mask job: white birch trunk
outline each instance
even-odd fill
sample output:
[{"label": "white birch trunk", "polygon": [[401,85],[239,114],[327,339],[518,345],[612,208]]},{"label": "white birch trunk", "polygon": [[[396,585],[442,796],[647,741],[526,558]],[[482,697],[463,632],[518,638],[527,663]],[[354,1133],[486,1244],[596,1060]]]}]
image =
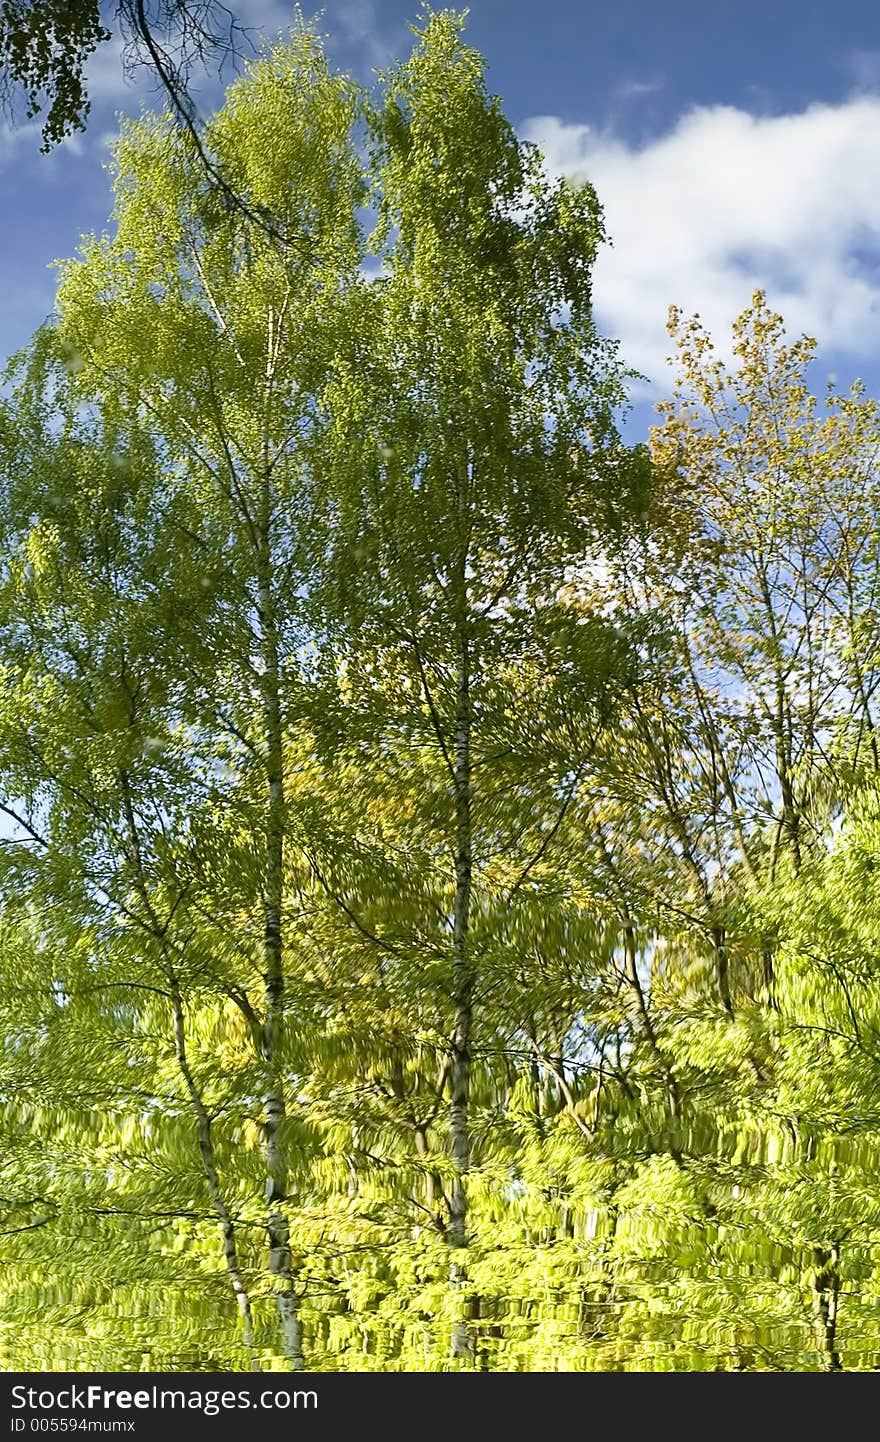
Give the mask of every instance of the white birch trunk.
[{"label": "white birch trunk", "polygon": [[264,479],[260,537],[258,581],[262,660],[261,680],[267,793],[263,887],[264,927],[264,1021],[261,1040],[265,1082],[264,1109],[267,1223],[270,1274],[273,1282],[283,1355],[292,1371],[303,1370],[305,1365],[298,1299],[292,1273],[289,1225],[285,1211],[288,1192],[288,1161],[283,1133],[286,1115],[282,1070],[284,1023],[283,877],[285,812],[283,737],[280,688],[279,636],[271,581],[270,516],[269,476]]},{"label": "white birch trunk", "polygon": [[450,1146],[454,1170],[449,1201],[447,1239],[450,1250],[450,1276],[454,1305],[452,1357],[467,1360],[474,1353],[467,1323],[466,1285],[467,1213],[466,1177],[470,1166],[469,1114],[473,979],[468,944],[472,879],[470,656],[468,638],[463,634],[460,641],[455,734],[454,774],[456,845],[456,881],[453,912],[453,978],[454,1024],[451,1064]]},{"label": "white birch trunk", "polygon": [[251,1371],[261,1370],[256,1352],[251,1303],[239,1262],[234,1222],[227,1206],[216,1165],[213,1143],[211,1121],[189,1065],[186,1045],[184,1012],[181,995],[176,981],[172,979],[171,984],[175,1054],[196,1119],[199,1150],[211,1204],[221,1226],[226,1267],[242,1325],[242,1339],[250,1358]]}]

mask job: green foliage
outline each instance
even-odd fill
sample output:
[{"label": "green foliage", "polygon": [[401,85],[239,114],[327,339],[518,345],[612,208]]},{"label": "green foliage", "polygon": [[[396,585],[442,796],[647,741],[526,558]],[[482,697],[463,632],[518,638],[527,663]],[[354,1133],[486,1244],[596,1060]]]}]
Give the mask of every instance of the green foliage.
[{"label": "green foliage", "polygon": [[0,894],[0,1090],[2,1097],[0,1360],[34,1370],[876,1370],[878,1046],[875,872],[880,851],[874,700],[878,682],[876,407],[859,388],[820,407],[807,388],[811,342],[790,344],[760,295],[736,326],[733,367],[722,367],[700,327],[673,318],[683,375],[646,447],[625,448],[615,428],[627,376],[591,321],[591,268],[604,228],[594,192],[547,181],[538,152],[516,139],[454,14],[427,15],[411,55],[365,96],[332,69],[309,26],[250,66],[203,137],[240,205],[225,205],[191,137],[160,116],[126,127],[116,147],[116,228],[60,268],[57,318],[12,365],[0,417]]}]

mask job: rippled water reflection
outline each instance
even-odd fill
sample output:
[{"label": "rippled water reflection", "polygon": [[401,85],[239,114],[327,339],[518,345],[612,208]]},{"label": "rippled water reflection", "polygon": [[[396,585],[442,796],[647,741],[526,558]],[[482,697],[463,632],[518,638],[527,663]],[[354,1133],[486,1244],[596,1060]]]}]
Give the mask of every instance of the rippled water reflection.
[{"label": "rippled water reflection", "polygon": [[[876,1202],[874,1133],[842,1136],[785,1123],[715,1133],[680,1118],[661,1147],[633,1113],[599,1138],[588,1139],[557,1104],[518,1117],[508,1095],[509,1146],[503,1167],[491,1158],[492,1132],[483,1137],[486,1159],[471,1180],[472,1227],[464,1288],[450,1290],[447,1251],[441,1227],[425,1225],[416,1193],[425,1171],[384,1183],[379,1166],[345,1187],[325,1135],[315,1175],[327,1178],[323,1196],[315,1185],[289,1203],[297,1294],[310,1370],[401,1370],[746,1371],[877,1370],[880,1365],[880,1208]],[[52,1169],[70,1165],[60,1109],[44,1155],[43,1194],[6,1199],[2,1312],[2,1364],[6,1370],[284,1370],[276,1311],[266,1274],[264,1225],[244,1184],[254,1147],[232,1130],[225,1139],[227,1188],[232,1193],[236,1159],[243,1173],[234,1220],[241,1274],[250,1296],[253,1332],[249,1345],[230,1285],[222,1231],[198,1171],[193,1129],[185,1117],[153,1117],[147,1127],[93,1112],[82,1136],[79,1196],[52,1195]],[[470,1353],[455,1362],[449,1356],[456,1315],[465,1317]]]}]

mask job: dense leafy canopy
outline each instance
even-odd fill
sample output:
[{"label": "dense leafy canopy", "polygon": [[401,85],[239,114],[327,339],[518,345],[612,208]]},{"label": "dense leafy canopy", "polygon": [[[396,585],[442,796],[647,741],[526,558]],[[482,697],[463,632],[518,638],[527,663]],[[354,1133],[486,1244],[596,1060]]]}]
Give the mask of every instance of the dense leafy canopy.
[{"label": "dense leafy canopy", "polygon": [[164,116],[127,126],[116,148],[116,227],[61,268],[56,319],[13,364],[0,418],[0,786],[2,790],[0,1360],[15,1368],[417,1370],[876,1370],[880,1199],[873,1162],[878,1125],[877,866],[880,862],[877,406],[859,388],[818,401],[807,388],[812,341],[790,341],[760,294],[737,324],[728,367],[698,324],[671,313],[680,376],[647,446],[625,446],[615,426],[628,378],[591,321],[591,272],[603,225],[593,190],[546,179],[538,152],[515,138],[452,14],[428,17],[411,54],[366,96],[330,67],[310,27],[250,65],[202,136],[207,155],[242,204],[225,206],[191,136]]}]

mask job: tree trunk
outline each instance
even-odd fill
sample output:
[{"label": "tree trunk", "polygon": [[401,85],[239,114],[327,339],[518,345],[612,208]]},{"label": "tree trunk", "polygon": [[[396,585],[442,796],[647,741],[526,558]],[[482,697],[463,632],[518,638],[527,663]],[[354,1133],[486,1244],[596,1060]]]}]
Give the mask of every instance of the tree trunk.
[{"label": "tree trunk", "polygon": [[821,1359],[821,1370],[827,1372],[838,1372],[843,1370],[836,1344],[836,1333],[840,1279],[839,1274],[840,1249],[836,1242],[828,1249],[816,1247],[813,1252],[816,1269],[813,1279],[813,1308],[818,1348]]},{"label": "tree trunk", "polygon": [[242,1339],[250,1358],[251,1370],[261,1370],[256,1353],[251,1304],[239,1263],[234,1223],[223,1193],[215,1160],[211,1120],[189,1065],[186,1043],[184,1007],[167,940],[165,927],[160,926],[148,891],[138,828],[132,799],[128,772],[121,771],[120,781],[129,845],[129,862],[133,869],[135,884],[144,906],[146,922],[162,953],[172,1006],[173,1030],[175,1055],[195,1117],[200,1158],[213,1210],[221,1226],[226,1266],[242,1325]]},{"label": "tree trunk", "polygon": [[260,1371],[259,1361],[256,1355],[252,1313],[249,1295],[242,1274],[238,1257],[234,1223],[224,1197],[216,1165],[213,1143],[211,1121],[189,1065],[186,1045],[184,1011],[181,995],[176,980],[171,979],[170,984],[172,1002],[175,1054],[196,1119],[199,1150],[212,1208],[221,1225],[226,1266],[242,1325],[242,1339],[250,1357],[251,1370]]},{"label": "tree trunk", "polygon": [[467,1209],[466,1178],[470,1164],[469,1109],[473,980],[468,944],[472,878],[470,657],[468,638],[463,634],[460,641],[455,732],[454,778],[456,845],[456,881],[453,914],[453,980],[454,1028],[451,1061],[450,1143],[454,1172],[450,1194],[447,1239],[451,1251],[450,1280],[455,1298],[456,1311],[453,1326],[452,1357],[464,1359],[473,1357],[472,1340],[468,1328],[464,1293],[466,1286]]},{"label": "tree trunk", "polygon": [[628,916],[624,920],[624,941],[625,977],[636,1002],[641,1031],[662,1073],[665,1084],[669,1125],[664,1141],[665,1148],[676,1163],[681,1165],[681,1154],[677,1139],[677,1125],[680,1113],[680,1099],[677,1081],[671,1064],[660,1047],[647,1005],[638,971],[636,936],[632,920]]},{"label": "tree trunk", "polygon": [[284,955],[282,915],[285,811],[283,740],[280,688],[279,638],[271,580],[271,557],[269,537],[269,479],[264,482],[259,554],[258,584],[262,661],[261,683],[267,792],[263,886],[264,932],[264,1020],[261,1043],[265,1082],[264,1105],[267,1223],[270,1274],[272,1278],[281,1337],[281,1348],[291,1370],[304,1370],[304,1358],[298,1299],[292,1273],[288,1221],[284,1210],[288,1192],[288,1164],[284,1131],[286,1112],[282,1072],[284,1028]]},{"label": "tree trunk", "polygon": [[726,931],[723,925],[715,925],[712,929],[712,937],[715,960],[716,979],[722,1004],[727,1015],[732,1018],[734,1013],[730,989],[729,970],[729,960]]}]

